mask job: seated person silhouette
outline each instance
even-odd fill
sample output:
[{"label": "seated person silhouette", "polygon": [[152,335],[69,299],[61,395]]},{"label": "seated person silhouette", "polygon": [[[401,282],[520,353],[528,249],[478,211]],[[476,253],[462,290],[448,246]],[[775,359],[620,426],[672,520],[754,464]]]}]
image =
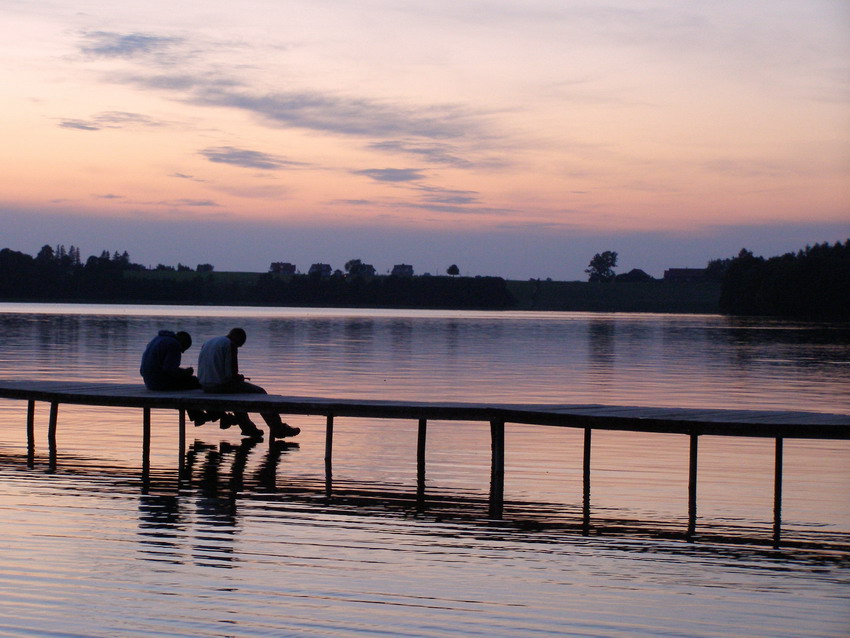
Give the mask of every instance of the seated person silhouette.
[{"label": "seated person silhouette", "polygon": [[[241,328],[233,328],[227,335],[210,339],[203,344],[199,356],[198,369],[199,379],[204,392],[224,394],[237,393],[267,394],[262,387],[249,383],[239,371],[237,350],[246,343],[247,333]],[[279,438],[295,436],[300,432],[300,428],[294,428],[282,422],[279,413],[260,413],[269,428],[270,438]],[[250,419],[245,412],[233,415],[243,435],[258,438],[262,437],[263,433]],[[223,418],[221,427],[226,428],[231,424]]]},{"label": "seated person silhouette", "polygon": [[[168,330],[160,330],[157,336],[149,342],[142,356],[140,371],[146,387],[151,390],[160,391],[173,391],[195,389],[199,389],[201,385],[192,367],[180,367],[182,355],[192,344],[192,338],[188,332],[182,331],[176,333]],[[220,415],[207,414],[201,410],[187,410],[189,418],[197,424],[210,420],[216,420]]]}]

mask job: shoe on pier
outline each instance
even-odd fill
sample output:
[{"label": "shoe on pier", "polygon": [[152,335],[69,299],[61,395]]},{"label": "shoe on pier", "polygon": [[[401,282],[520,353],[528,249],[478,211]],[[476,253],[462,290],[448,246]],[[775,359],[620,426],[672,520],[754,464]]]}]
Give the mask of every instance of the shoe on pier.
[{"label": "shoe on pier", "polygon": [[255,423],[249,419],[246,415],[239,424],[240,426],[242,436],[257,439],[262,439],[264,435],[263,431],[257,427]]},{"label": "shoe on pier", "polygon": [[201,426],[208,421],[206,414],[200,410],[187,410],[187,415],[192,421],[196,427]]},{"label": "shoe on pier", "polygon": [[251,429],[243,426],[241,430],[241,436],[257,440],[261,440],[264,435],[263,431],[255,426],[254,429]]},{"label": "shoe on pier", "polygon": [[219,425],[220,429],[228,429],[239,422],[236,416],[228,413],[223,413],[220,417]]},{"label": "shoe on pier", "polygon": [[296,436],[301,432],[300,428],[290,426],[286,423],[281,423],[281,427],[277,428],[270,432],[272,438],[279,438],[292,437]]}]

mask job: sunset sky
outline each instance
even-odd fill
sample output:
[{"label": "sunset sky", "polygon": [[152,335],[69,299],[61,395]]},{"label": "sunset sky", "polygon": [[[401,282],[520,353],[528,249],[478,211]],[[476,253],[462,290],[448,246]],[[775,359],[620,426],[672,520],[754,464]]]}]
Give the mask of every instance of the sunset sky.
[{"label": "sunset sky", "polygon": [[0,245],[34,255],[43,243],[76,245],[85,256],[119,249],[145,265],[212,262],[218,270],[264,271],[271,261],[293,261],[304,271],[315,261],[341,268],[347,259],[360,258],[384,272],[397,263],[412,263],[417,273],[442,273],[455,262],[463,274],[581,279],[593,253],[614,249],[620,256],[619,273],[637,267],[659,277],[667,267],[702,266],[711,258],[734,256],[743,246],[768,256],[850,236],[850,4],[845,0],[658,1],[498,0],[265,0],[131,3],[113,0],[0,0],[2,27]]}]

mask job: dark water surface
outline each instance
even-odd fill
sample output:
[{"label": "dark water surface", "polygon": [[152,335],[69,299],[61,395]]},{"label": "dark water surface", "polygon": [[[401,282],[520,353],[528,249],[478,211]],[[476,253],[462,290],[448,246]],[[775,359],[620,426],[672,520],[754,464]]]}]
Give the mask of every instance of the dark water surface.
[{"label": "dark water surface", "polygon": [[[786,441],[782,535],[792,546],[777,551],[770,548],[773,508],[773,444],[766,440],[705,437],[700,444],[698,541],[682,541],[687,524],[688,437],[607,432],[594,433],[591,535],[582,536],[582,433],[559,428],[507,425],[504,518],[489,520],[489,430],[485,424],[429,423],[426,490],[417,495],[416,422],[337,419],[332,492],[327,494],[324,470],[324,425],[322,417],[287,417],[304,432],[290,444],[252,444],[212,425],[192,429],[180,475],[175,412],[154,410],[150,475],[142,476],[140,410],[61,405],[56,459],[51,464],[46,440],[47,406],[37,406],[35,458],[27,459],[24,402],[0,401],[0,635],[113,636],[278,636],[282,635],[503,636],[849,636],[850,624],[850,442]],[[715,316],[381,311],[2,304],[0,308],[0,378],[135,382],[143,345],[161,328],[186,329],[196,338],[185,363],[194,365],[202,341],[241,324],[250,336],[239,357],[245,374],[274,393],[333,397],[516,402],[544,402],[803,410],[850,413],[850,330],[847,325],[731,320]]]}]

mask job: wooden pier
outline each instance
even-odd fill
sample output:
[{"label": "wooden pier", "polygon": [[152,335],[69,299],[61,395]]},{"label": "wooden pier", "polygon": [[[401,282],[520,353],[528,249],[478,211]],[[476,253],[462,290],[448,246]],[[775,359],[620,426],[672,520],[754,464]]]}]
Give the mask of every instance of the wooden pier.
[{"label": "wooden pier", "polygon": [[141,408],[143,433],[143,471],[149,467],[151,409],[174,409],[179,411],[178,424],[181,465],[185,452],[186,410],[195,409],[326,416],[325,461],[327,489],[331,491],[334,418],[345,417],[418,420],[417,465],[418,491],[423,494],[428,420],[485,422],[491,425],[491,454],[490,517],[502,518],[504,494],[505,425],[511,423],[583,429],[584,438],[583,463],[583,528],[586,535],[590,530],[591,506],[590,500],[592,436],[593,429],[677,434],[689,436],[688,526],[687,538],[692,540],[696,532],[698,447],[699,437],[704,435],[772,438],[775,442],[774,513],[773,544],[779,548],[781,536],[783,442],[785,438],[850,440],[850,415],[824,413],[556,404],[492,404],[352,400],[274,395],[206,394],[200,391],[152,392],[140,384],[122,384],[16,380],[0,382],[0,398],[27,401],[27,438],[31,456],[34,449],[34,419],[36,402],[50,403],[48,438],[51,449],[55,451],[59,404],[70,404]]}]

